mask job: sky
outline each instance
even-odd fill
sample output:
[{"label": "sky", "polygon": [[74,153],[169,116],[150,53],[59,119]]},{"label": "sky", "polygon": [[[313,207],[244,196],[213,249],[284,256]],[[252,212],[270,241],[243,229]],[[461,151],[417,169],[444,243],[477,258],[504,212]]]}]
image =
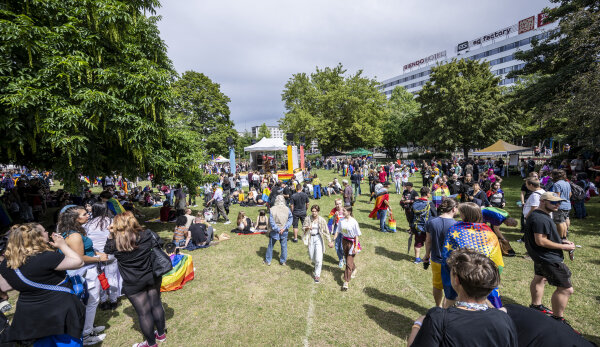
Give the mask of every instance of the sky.
[{"label": "sky", "polygon": [[317,68],[332,67],[341,62],[350,74],[362,69],[364,76],[381,81],[401,74],[404,65],[416,60],[444,50],[451,58],[458,43],[516,24],[519,20],[535,15],[551,5],[548,0],[466,0],[440,1],[374,0],[368,1],[346,0],[303,0],[299,1],[279,0],[162,0],[162,7],[156,11],[162,18],[158,25],[162,38],[168,46],[168,53],[178,73],[190,70],[202,72],[221,86],[221,91],[230,98],[231,118],[239,132],[260,124],[275,125],[286,111],[280,98],[286,82],[296,73],[313,73]]}]

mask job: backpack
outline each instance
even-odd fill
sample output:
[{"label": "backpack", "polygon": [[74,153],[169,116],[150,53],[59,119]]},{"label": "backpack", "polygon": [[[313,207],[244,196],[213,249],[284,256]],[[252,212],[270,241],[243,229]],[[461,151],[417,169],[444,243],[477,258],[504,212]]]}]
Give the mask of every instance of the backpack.
[{"label": "backpack", "polygon": [[569,182],[571,189],[572,193],[571,200],[576,201],[580,201],[585,199],[586,197],[586,193],[584,189],[580,186],[572,182]]},{"label": "backpack", "polygon": [[429,220],[430,216],[430,211],[431,207],[430,206],[429,201],[423,200],[416,200],[412,205],[414,215],[413,222],[411,228],[414,232],[421,233],[425,231],[425,223]]}]

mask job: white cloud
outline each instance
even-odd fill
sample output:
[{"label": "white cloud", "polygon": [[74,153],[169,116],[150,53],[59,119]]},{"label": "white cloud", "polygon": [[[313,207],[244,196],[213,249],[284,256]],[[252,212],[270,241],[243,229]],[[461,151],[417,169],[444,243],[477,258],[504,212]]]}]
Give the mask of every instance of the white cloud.
[{"label": "white cloud", "polygon": [[284,112],[281,93],[285,83],[296,72],[314,72],[315,67],[335,66],[340,61],[350,73],[362,69],[367,76],[381,80],[400,74],[404,64],[438,51],[447,50],[450,56],[454,55],[453,47],[458,43],[515,23],[522,19],[537,13],[550,4],[547,0],[409,1],[306,0],[302,1],[274,0],[243,1],[239,0],[209,1],[187,0],[163,0],[163,7],[156,12],[164,17],[159,24],[161,35],[169,47],[169,54],[178,72],[193,70],[202,72],[221,85],[222,91],[231,98],[232,117],[238,130],[265,122],[274,125]]}]

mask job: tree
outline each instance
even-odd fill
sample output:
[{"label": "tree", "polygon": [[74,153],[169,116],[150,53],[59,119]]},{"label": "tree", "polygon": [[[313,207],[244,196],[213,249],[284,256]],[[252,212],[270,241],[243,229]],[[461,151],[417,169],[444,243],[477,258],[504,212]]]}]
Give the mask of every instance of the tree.
[{"label": "tree", "polygon": [[172,85],[174,93],[173,111],[196,132],[197,138],[202,140],[202,146],[208,154],[220,155],[228,153],[227,137],[231,137],[235,141],[238,135],[230,118],[230,110],[228,106],[230,99],[220,91],[220,85],[214,82],[204,74],[194,71],[186,71]]},{"label": "tree", "polygon": [[165,131],[167,109],[171,102],[171,92],[169,84],[176,75],[156,25],[158,17],[146,17],[145,13],[154,14],[159,2],[155,0],[120,1],[116,0],[58,0],[36,1],[6,0],[0,12],[0,129],[0,162],[11,162],[54,171],[64,179],[67,187],[78,184],[77,175],[83,173],[92,176],[103,175],[117,171],[131,177],[144,173],[160,163],[152,160],[154,150],[161,148],[166,139]]},{"label": "tree", "polygon": [[286,83],[282,96],[286,110],[284,117],[280,120],[280,127],[286,132],[294,133],[297,141],[300,135],[304,135],[307,144],[314,139],[318,140],[321,152],[326,154],[336,149],[345,150],[361,147],[371,148],[382,145],[383,126],[386,119],[385,106],[387,98],[376,89],[379,84],[376,80],[362,76],[362,69],[352,75],[345,76],[346,72],[341,63],[333,68],[318,69],[309,76],[304,73],[294,74]]},{"label": "tree", "polygon": [[257,137],[258,139],[267,138],[271,138],[271,133],[269,129],[264,122],[260,127],[258,131],[258,135]]},{"label": "tree", "polygon": [[461,147],[466,158],[470,149],[483,147],[494,142],[499,138],[512,134],[510,113],[506,110],[503,100],[502,89],[498,86],[499,79],[489,69],[489,63],[469,60],[458,60],[454,59],[449,63],[432,68],[431,77],[419,94],[417,100],[421,105],[421,112],[416,121],[419,137],[422,144],[431,146],[443,150],[454,150]]},{"label": "tree", "polygon": [[383,137],[382,141],[384,149],[388,157],[395,159],[397,154],[402,146],[406,146],[410,142],[415,141],[414,134],[415,121],[419,115],[420,111],[420,106],[412,94],[402,87],[399,86],[393,89],[392,94],[387,104],[387,108],[388,118],[384,127]]},{"label": "tree", "polygon": [[532,41],[533,50],[516,53],[516,58],[525,61],[526,65],[522,70],[513,72],[509,77],[535,76],[535,81],[518,92],[514,102],[523,109],[533,113],[532,121],[537,124],[538,138],[562,136],[573,140],[587,139],[591,142],[600,140],[600,113],[597,106],[600,93],[600,87],[598,82],[600,46],[600,0],[550,0],[560,6],[544,10],[548,15],[546,22],[559,21],[559,30],[551,31],[547,37],[538,41]]}]

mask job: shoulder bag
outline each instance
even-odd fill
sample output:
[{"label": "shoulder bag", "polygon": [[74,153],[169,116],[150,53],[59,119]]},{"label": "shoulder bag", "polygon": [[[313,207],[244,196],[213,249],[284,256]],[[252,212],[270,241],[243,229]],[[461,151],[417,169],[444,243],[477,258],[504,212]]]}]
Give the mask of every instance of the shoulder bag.
[{"label": "shoulder bag", "polygon": [[154,233],[155,232],[150,231],[153,239],[153,245],[151,249],[151,257],[152,267],[153,273],[155,277],[161,277],[173,269],[172,263],[170,257],[161,249]]},{"label": "shoulder bag", "polygon": [[[87,283],[83,277],[79,275],[75,275],[73,276],[67,275],[65,279],[58,285],[51,285],[34,282],[28,279],[21,273],[19,269],[14,269],[15,272],[21,281],[30,286],[35,288],[67,293],[72,294],[78,297],[84,305],[86,305],[89,297]],[[72,289],[61,286],[61,284],[65,283],[68,281],[72,284]]]}]

